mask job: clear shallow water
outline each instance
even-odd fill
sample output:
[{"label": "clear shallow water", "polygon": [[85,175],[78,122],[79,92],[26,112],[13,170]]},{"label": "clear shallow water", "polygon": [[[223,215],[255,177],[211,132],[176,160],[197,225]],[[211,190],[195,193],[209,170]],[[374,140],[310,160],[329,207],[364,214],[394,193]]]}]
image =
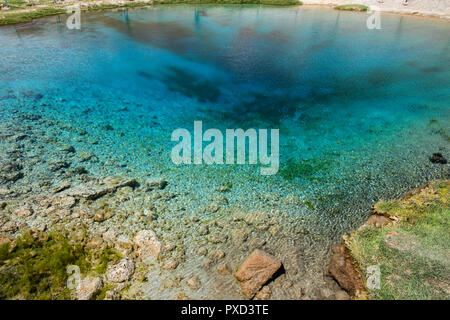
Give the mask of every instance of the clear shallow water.
[{"label": "clear shallow water", "polygon": [[[233,185],[227,205],[249,208],[279,208],[333,238],[363,222],[371,203],[382,197],[393,197],[432,178],[448,177],[448,165],[433,165],[427,159],[434,151],[449,156],[450,114],[450,25],[444,21],[382,14],[382,30],[368,30],[365,26],[366,14],[340,12],[325,8],[292,7],[286,8],[247,6],[156,6],[140,10],[83,14],[81,31],[69,30],[54,17],[19,26],[0,28],[0,95],[1,121],[6,123],[14,109],[44,116],[58,125],[36,128],[44,137],[57,137],[57,143],[43,143],[56,160],[59,156],[53,151],[58,145],[71,144],[78,151],[91,151],[100,159],[98,163],[84,164],[93,174],[102,175],[124,173],[141,177],[159,175],[166,177],[173,191],[191,190],[186,206],[188,210],[195,211],[211,198],[217,187],[230,181]],[[172,130],[181,127],[192,130],[194,120],[202,120],[204,128],[280,128],[280,173],[271,177],[259,176],[259,166],[174,166],[170,160]]]}]

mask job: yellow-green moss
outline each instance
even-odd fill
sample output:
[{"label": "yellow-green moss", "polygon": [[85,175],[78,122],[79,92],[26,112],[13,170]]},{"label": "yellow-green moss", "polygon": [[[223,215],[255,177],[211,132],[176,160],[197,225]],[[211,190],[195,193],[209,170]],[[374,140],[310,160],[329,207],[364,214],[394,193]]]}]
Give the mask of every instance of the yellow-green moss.
[{"label": "yellow-green moss", "polygon": [[358,4],[346,4],[348,5],[343,5],[335,6],[334,9],[348,11],[367,11],[369,8],[367,6]]},{"label": "yellow-green moss", "polygon": [[122,255],[115,250],[110,248],[105,248],[101,253],[98,263],[95,268],[95,271],[100,274],[106,272],[107,267],[110,262],[115,262],[119,261],[122,257]]}]

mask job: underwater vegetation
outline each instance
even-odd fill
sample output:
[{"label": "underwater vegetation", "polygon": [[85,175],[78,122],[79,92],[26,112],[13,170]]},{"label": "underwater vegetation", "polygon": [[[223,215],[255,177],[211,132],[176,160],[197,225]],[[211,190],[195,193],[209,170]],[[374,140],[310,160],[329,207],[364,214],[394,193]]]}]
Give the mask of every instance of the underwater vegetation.
[{"label": "underwater vegetation", "polygon": [[291,158],[280,168],[279,172],[281,176],[285,179],[290,180],[297,178],[301,178],[312,179],[315,174],[323,170],[329,169],[333,161],[329,159],[316,158],[300,160],[296,160]]},{"label": "underwater vegetation", "polygon": [[67,233],[53,231],[37,235],[30,232],[22,234],[16,241],[4,243],[0,247],[0,299],[71,299],[70,291],[66,285],[68,276],[66,268],[70,265],[78,265],[82,274],[91,273],[105,273],[108,263],[117,261],[122,257],[113,249],[107,248],[103,250],[93,249],[87,249],[81,241],[68,241]]},{"label": "underwater vegetation", "polygon": [[445,141],[450,142],[450,134],[448,134],[446,130],[441,125],[439,121],[435,119],[431,119],[429,122],[428,126],[431,128],[433,133],[438,134],[442,137]]}]

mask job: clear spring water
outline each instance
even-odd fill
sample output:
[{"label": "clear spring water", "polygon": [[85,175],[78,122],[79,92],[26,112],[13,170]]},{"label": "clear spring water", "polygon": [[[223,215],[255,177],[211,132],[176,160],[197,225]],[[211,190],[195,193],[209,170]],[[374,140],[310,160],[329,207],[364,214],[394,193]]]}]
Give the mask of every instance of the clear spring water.
[{"label": "clear spring water", "polygon": [[[175,190],[191,190],[193,195],[188,204],[194,210],[221,184],[232,182],[228,205],[273,208],[272,199],[296,197],[296,203],[280,202],[276,205],[291,214],[311,218],[316,227],[327,231],[335,237],[362,222],[371,204],[381,197],[393,197],[432,178],[448,177],[448,165],[431,164],[427,158],[435,151],[449,156],[450,80],[450,25],[447,21],[385,14],[381,16],[382,30],[366,29],[367,14],[335,11],[329,8],[236,6],[156,6],[135,10],[82,14],[81,30],[67,30],[64,16],[46,18],[27,24],[0,28],[0,98],[1,122],[8,122],[8,115],[15,109],[41,115],[58,123],[59,127],[40,128],[45,133],[56,135],[60,144],[71,144],[79,151],[92,151],[100,159],[99,163],[86,164],[91,172],[100,175],[123,173],[138,176],[164,175],[169,181],[169,187]],[[259,166],[175,166],[170,162],[171,132],[180,127],[192,130],[194,120],[202,120],[204,128],[280,128],[280,166],[279,174],[271,177],[259,176]]]}]

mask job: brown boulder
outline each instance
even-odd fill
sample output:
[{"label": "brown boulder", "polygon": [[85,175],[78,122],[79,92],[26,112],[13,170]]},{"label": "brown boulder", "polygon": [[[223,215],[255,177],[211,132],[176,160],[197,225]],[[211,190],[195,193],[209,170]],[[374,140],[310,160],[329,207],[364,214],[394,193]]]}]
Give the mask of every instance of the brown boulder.
[{"label": "brown boulder", "polygon": [[333,248],[333,253],[329,270],[334,279],[339,283],[339,285],[353,296],[359,295],[365,291],[364,283],[362,278],[361,273],[355,265],[353,259],[350,254],[344,243],[341,244]]},{"label": "brown boulder", "polygon": [[246,298],[252,298],[261,288],[281,267],[281,262],[274,257],[263,251],[256,248],[250,255],[241,265],[235,274],[236,279],[239,281],[243,293]]},{"label": "brown boulder", "polygon": [[388,218],[382,215],[376,214],[372,214],[365,223],[364,226],[375,226],[376,228],[380,228],[386,225],[388,225],[393,222]]}]

